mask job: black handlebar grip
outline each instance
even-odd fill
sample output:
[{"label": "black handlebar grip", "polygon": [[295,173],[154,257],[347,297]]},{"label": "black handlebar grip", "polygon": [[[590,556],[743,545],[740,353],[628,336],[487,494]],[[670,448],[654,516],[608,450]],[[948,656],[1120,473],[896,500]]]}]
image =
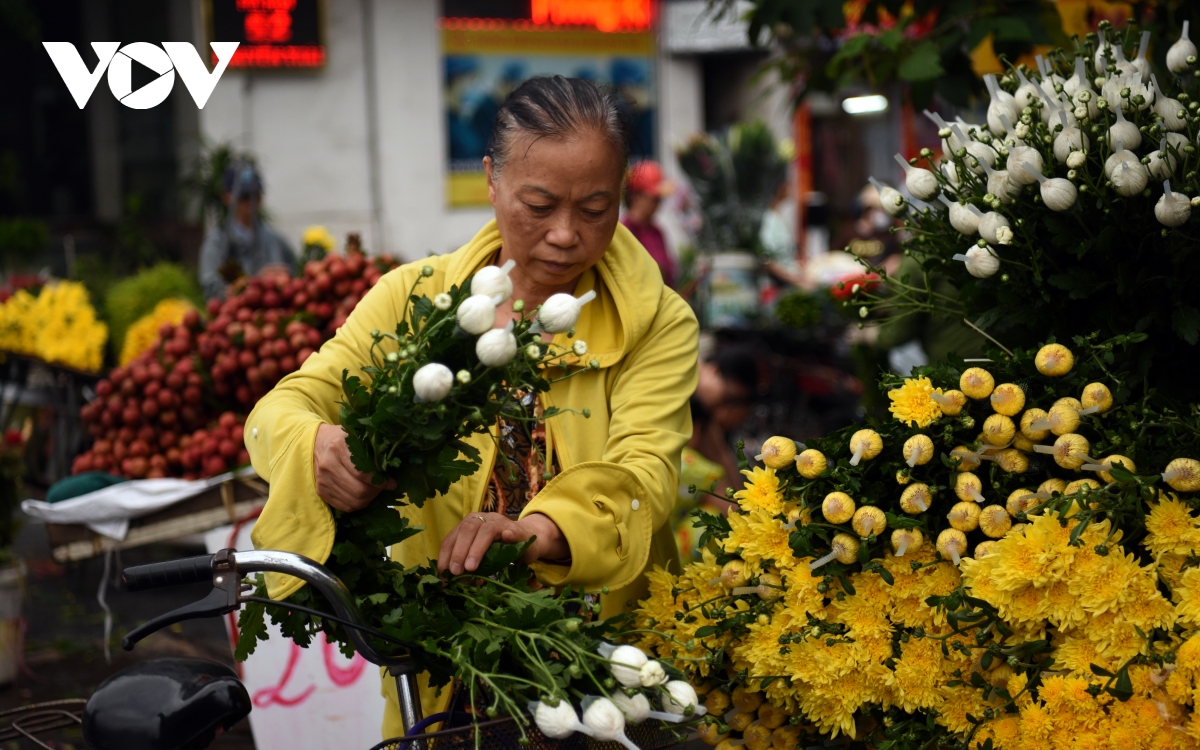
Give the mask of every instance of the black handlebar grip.
[{"label": "black handlebar grip", "polygon": [[212,580],[212,563],[213,555],[202,555],[194,557],[179,559],[127,568],[123,572],[122,578],[125,590],[136,591],[169,586],[175,586]]}]

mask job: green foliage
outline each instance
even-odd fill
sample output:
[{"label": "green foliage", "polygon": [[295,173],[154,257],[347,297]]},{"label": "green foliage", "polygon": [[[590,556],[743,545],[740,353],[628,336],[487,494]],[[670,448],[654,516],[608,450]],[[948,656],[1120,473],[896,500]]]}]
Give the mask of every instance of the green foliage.
[{"label": "green foliage", "polygon": [[[831,0],[748,0],[748,37],[751,44],[781,48],[784,53],[769,63],[786,86],[803,81],[797,92],[800,97],[810,91],[835,92],[856,85],[880,88],[906,83],[917,107],[925,107],[935,95],[963,107],[986,92],[971,68],[970,52],[990,36],[995,53],[1003,60],[1014,61],[1040,46],[1067,42],[1060,16],[1051,0],[917,0],[910,5],[894,0],[869,0],[861,5],[861,16],[854,22],[857,4]],[[1133,15],[1159,39],[1176,39],[1185,20],[1200,24],[1200,6],[1181,0],[1135,3]],[[718,16],[743,15],[736,0],[710,0],[710,9]],[[1167,44],[1160,44],[1153,52],[1160,67]]]},{"label": "green foliage", "polygon": [[41,254],[46,249],[49,233],[46,224],[39,219],[15,217],[0,219],[0,257],[6,265],[19,264],[32,256]]},{"label": "green foliage", "polygon": [[127,329],[138,319],[151,312],[161,300],[173,298],[182,298],[192,301],[199,309],[203,309],[203,298],[194,275],[188,270],[176,264],[163,262],[114,283],[104,294],[103,315],[109,326],[109,340],[115,352],[120,352]]},{"label": "green foliage", "polygon": [[821,302],[817,297],[803,290],[796,289],[788,293],[779,299],[774,309],[774,315],[780,322],[789,327],[802,330],[820,323],[823,317],[823,310]]},{"label": "green foliage", "polygon": [[680,165],[699,198],[704,220],[700,243],[707,251],[743,250],[760,252],[759,232],[763,215],[778,187],[785,181],[788,160],[764,123],[756,121],[732,127],[721,138],[699,133],[692,137],[677,153]]}]

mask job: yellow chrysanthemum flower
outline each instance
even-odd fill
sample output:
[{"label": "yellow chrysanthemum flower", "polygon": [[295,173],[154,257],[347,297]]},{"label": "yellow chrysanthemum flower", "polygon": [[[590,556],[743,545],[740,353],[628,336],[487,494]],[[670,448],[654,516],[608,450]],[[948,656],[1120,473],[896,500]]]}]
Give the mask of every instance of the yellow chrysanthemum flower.
[{"label": "yellow chrysanthemum flower", "polygon": [[783,512],[783,496],[779,484],[779,480],[774,469],[762,467],[755,468],[741,471],[747,480],[744,489],[735,493],[734,498],[744,511],[764,510],[772,516]]},{"label": "yellow chrysanthemum flower", "polygon": [[942,390],[933,388],[931,381],[925,376],[913,379],[906,379],[901,387],[888,391],[888,397],[891,402],[888,409],[896,419],[910,426],[926,427],[942,415],[942,410],[930,394],[942,394]]},{"label": "yellow chrysanthemum flower", "polygon": [[143,352],[150,348],[158,337],[160,328],[164,323],[175,325],[181,323],[187,312],[194,309],[190,303],[179,299],[167,299],[159,302],[152,311],[135,322],[127,329],[119,358],[120,365],[125,366]]},{"label": "yellow chrysanthemum flower", "polygon": [[1160,493],[1158,503],[1150,506],[1151,510],[1146,519],[1146,528],[1147,534],[1143,544],[1155,554],[1170,553],[1188,555],[1195,549],[1200,549],[1200,529],[1198,525],[1199,519],[1192,515],[1190,507],[1181,501],[1172,493]]},{"label": "yellow chrysanthemum flower", "polygon": [[1177,598],[1176,612],[1180,620],[1193,627],[1200,626],[1200,568],[1189,568],[1181,574],[1180,585],[1173,589],[1173,593]]},{"label": "yellow chrysanthemum flower", "polygon": [[320,247],[324,252],[328,253],[335,245],[335,240],[329,232],[326,227],[319,225],[315,225],[305,228],[302,239],[302,245],[305,247]]},{"label": "yellow chrysanthemum flower", "polygon": [[761,565],[763,561],[770,560],[782,569],[791,568],[798,562],[789,545],[790,529],[785,528],[783,523],[764,510],[757,510],[747,513],[731,513],[728,520],[732,531],[723,544],[726,553],[740,552],[743,559],[750,565]]}]

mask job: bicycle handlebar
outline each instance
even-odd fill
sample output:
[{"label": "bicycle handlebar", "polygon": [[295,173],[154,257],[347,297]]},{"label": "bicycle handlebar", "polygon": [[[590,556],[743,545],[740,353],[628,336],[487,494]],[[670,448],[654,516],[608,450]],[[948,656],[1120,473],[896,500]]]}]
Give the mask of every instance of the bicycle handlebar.
[{"label": "bicycle handlebar", "polygon": [[[302,580],[322,594],[337,616],[351,623],[363,625],[357,606],[351,594],[340,580],[317,562],[298,554],[271,550],[242,551],[223,550],[215,555],[206,555],[127,568],[122,572],[126,590],[135,591],[211,580],[215,589],[205,600],[157,617],[127,635],[124,642],[127,649],[152,632],[184,619],[211,616],[236,610],[243,601],[240,594],[242,578],[251,573],[270,572],[293,576]],[[345,627],[346,635],[358,653],[371,663],[400,670],[411,669],[412,661],[406,658],[385,657],[372,647],[358,628]]]},{"label": "bicycle handlebar", "polygon": [[122,580],[127,591],[138,591],[161,587],[189,584],[210,581],[212,577],[212,554],[192,557],[126,568],[123,572]]}]

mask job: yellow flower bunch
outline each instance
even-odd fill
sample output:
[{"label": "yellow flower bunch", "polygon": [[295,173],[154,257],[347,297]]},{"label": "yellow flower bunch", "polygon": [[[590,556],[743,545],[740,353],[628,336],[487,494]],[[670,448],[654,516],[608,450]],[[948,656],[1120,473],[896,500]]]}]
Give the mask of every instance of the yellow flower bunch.
[{"label": "yellow flower bunch", "polygon": [[31,315],[37,299],[25,289],[20,289],[6,302],[0,306],[0,349],[21,354],[36,355],[36,329],[33,325]]},{"label": "yellow flower bunch", "polygon": [[335,240],[329,232],[326,227],[319,225],[314,225],[305,229],[302,238],[302,246],[306,248],[313,247],[321,248],[327,254],[335,245]]},{"label": "yellow flower bunch", "polygon": [[97,319],[96,312],[90,302],[86,288],[80,282],[62,281],[44,287],[36,298],[22,289],[0,307],[0,348],[39,358],[47,362],[92,372],[100,370],[103,364],[103,353],[108,334],[107,326]]},{"label": "yellow flower bunch", "polygon": [[126,365],[151,346],[158,337],[160,328],[164,323],[175,325],[181,323],[186,313],[195,308],[187,301],[179,299],[167,299],[159,302],[151,312],[138,320],[127,329],[119,360],[121,367]]}]

